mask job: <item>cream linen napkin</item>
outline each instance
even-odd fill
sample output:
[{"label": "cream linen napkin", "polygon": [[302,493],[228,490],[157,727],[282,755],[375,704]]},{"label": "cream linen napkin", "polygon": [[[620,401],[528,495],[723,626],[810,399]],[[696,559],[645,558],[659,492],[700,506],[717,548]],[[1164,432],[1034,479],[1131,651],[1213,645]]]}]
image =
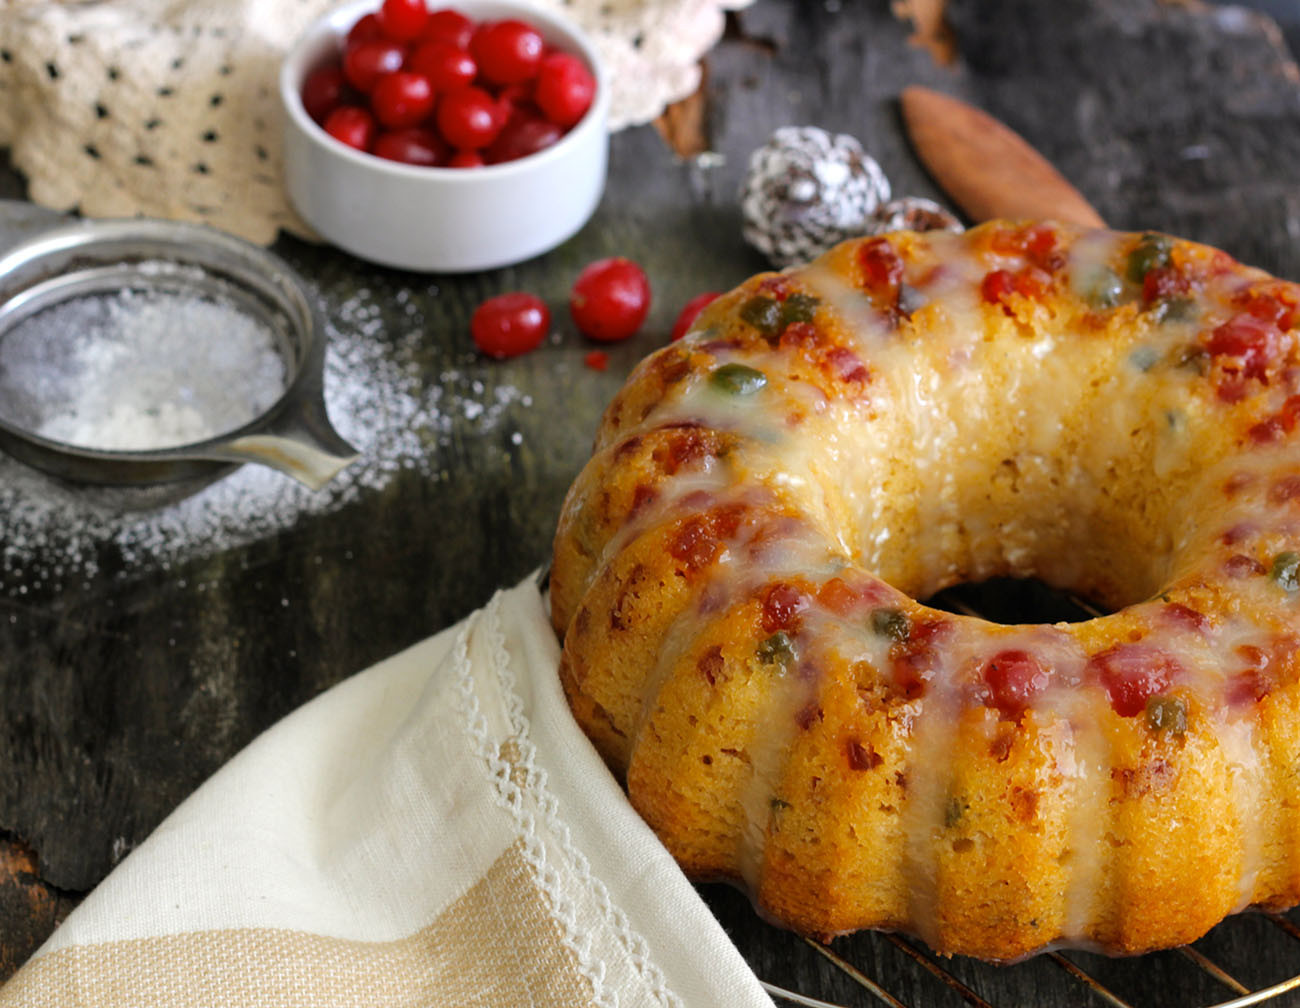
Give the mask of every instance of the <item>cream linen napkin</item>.
[{"label": "cream linen napkin", "polygon": [[335,687],[272,727],[191,796],[91,894],[0,992],[0,1008],[47,1006],[426,1006],[772,1006],[772,1002],[666,851],[636,815],[615,781],[569,716],[555,673],[559,650],[531,578],[458,624]]}]

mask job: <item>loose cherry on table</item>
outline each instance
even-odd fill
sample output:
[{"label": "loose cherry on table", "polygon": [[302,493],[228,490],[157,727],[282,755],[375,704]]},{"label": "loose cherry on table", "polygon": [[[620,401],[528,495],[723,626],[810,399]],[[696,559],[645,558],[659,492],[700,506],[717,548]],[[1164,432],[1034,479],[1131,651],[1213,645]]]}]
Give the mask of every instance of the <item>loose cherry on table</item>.
[{"label": "loose cherry on table", "polygon": [[540,32],[525,20],[510,18],[477,23],[452,8],[428,9],[425,0],[383,0],[378,9],[359,18],[347,32],[341,58],[316,68],[305,80],[300,94],[307,114],[336,139],[359,150],[402,163],[424,166],[469,168],[523,158],[551,146],[583,118],[594,100],[595,80],[587,66],[573,54],[549,48]]},{"label": "loose cherry on table", "polygon": [[670,341],[676,341],[683,338],[704,308],[719,296],[719,292],[707,291],[692,298],[684,305],[675,321],[670,334]]},{"label": "loose cherry on table", "polygon": [[623,257],[613,257],[592,262],[579,273],[570,293],[570,312],[579,330],[589,338],[603,342],[613,342],[628,338],[639,329],[648,314],[651,298],[651,290],[645,274],[639,265]]},{"label": "loose cherry on table", "polygon": [[550,327],[550,313],[544,302],[534,295],[523,292],[512,292],[488,298],[477,307],[471,318],[471,336],[476,347],[486,355],[499,359],[506,359],[531,351],[540,345]]},{"label": "loose cherry on table", "polygon": [[[578,329],[588,338],[602,342],[613,342],[632,336],[645,320],[650,306],[651,290],[645,274],[639,265],[624,257],[613,257],[593,262],[581,270],[570,291],[570,310]],[[488,298],[476,308],[470,323],[471,335],[476,347],[489,356],[502,359],[528,352],[540,345],[550,325],[550,315],[544,303],[537,296],[524,292],[513,292]],[[608,355],[602,351],[590,351],[584,359],[587,367],[603,371],[608,365]],[[717,297],[709,293],[693,299],[697,311],[703,307],[703,299]]]}]

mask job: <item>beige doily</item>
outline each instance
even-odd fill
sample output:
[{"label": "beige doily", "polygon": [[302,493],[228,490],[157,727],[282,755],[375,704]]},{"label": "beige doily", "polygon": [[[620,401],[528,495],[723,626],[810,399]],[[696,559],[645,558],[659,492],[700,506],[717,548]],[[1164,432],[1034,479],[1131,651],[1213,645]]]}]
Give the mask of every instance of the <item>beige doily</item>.
[{"label": "beige doily", "polygon": [[[272,242],[280,228],[303,236],[311,233],[287,204],[280,179],[281,122],[276,79],[283,52],[305,26],[339,0],[0,0],[0,147],[9,147],[13,164],[28,179],[30,199],[44,206],[96,216],[142,215],[202,221],[262,244]],[[564,10],[590,32],[609,69],[612,87],[611,129],[645,122],[699,86],[699,59],[721,36],[724,10],[744,7],[753,0],[536,0],[538,6]]]}]

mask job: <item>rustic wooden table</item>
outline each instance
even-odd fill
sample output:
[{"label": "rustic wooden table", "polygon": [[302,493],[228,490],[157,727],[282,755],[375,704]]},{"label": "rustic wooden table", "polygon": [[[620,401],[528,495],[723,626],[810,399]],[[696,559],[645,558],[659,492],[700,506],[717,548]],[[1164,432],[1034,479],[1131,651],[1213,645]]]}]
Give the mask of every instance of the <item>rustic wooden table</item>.
[{"label": "rustic wooden table", "polygon": [[[0,460],[0,767],[0,978],[14,971],[73,905],[192,789],[268,724],[345,676],[445,626],[543,563],[564,489],[584,461],[599,413],[636,360],[663,342],[679,305],[703,289],[726,289],[766,264],[741,239],[736,194],[749,152],[780,124],[813,124],[858,136],[887,170],[896,193],[941,197],[908,150],[895,99],[904,85],[920,82],[984,106],[1038,145],[1116,227],[1163,229],[1210,243],[1283,276],[1300,277],[1300,77],[1274,27],[1246,11],[1142,0],[951,0],[946,34],[927,22],[934,4],[762,1],[730,18],[727,36],[709,57],[703,91],[660,124],[615,135],[608,191],[592,223],[559,250],[517,267],[463,277],[428,276],[385,270],[286,237],[276,249],[311,279],[332,321],[331,410],[366,455],[334,488],[314,497],[271,475],[242,470],[214,483],[133,494],[63,487],[12,462]],[[1091,998],[1060,962],[1046,957],[1011,970],[947,963],[977,996],[935,976],[914,946],[867,934],[833,946],[904,1004],[1069,1004]],[[611,351],[607,372],[583,366],[588,350],[562,311],[568,285],[583,263],[613,253],[641,260],[655,288],[655,306],[642,333]],[[763,925],[730,889],[704,891],[762,977],[843,1005],[874,1003],[865,990],[805,943]],[[554,339],[531,356],[498,365],[468,349],[467,316],[483,296],[516,287],[536,291],[557,309]],[[1119,963],[1071,954],[1133,1004],[1213,1004],[1233,991],[1174,953]],[[1226,923],[1199,946],[1254,988],[1300,972],[1300,945],[1263,917]],[[37,212],[11,202],[0,216],[0,237],[10,236]],[[0,197],[22,198],[22,179],[1,171]],[[687,152],[703,139],[709,154],[683,157],[663,137]]]}]

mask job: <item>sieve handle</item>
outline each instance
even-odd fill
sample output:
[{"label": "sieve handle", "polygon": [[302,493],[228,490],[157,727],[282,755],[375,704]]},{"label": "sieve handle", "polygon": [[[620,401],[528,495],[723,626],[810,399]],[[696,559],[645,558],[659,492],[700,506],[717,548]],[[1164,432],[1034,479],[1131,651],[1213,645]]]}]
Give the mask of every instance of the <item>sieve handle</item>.
[{"label": "sieve handle", "polygon": [[322,396],[312,395],[298,401],[293,408],[282,414],[263,431],[242,436],[223,443],[210,452],[209,456],[237,462],[255,462],[269,466],[294,478],[312,490],[319,490],[344,468],[359,457],[359,453],[334,428],[328,418]]}]

